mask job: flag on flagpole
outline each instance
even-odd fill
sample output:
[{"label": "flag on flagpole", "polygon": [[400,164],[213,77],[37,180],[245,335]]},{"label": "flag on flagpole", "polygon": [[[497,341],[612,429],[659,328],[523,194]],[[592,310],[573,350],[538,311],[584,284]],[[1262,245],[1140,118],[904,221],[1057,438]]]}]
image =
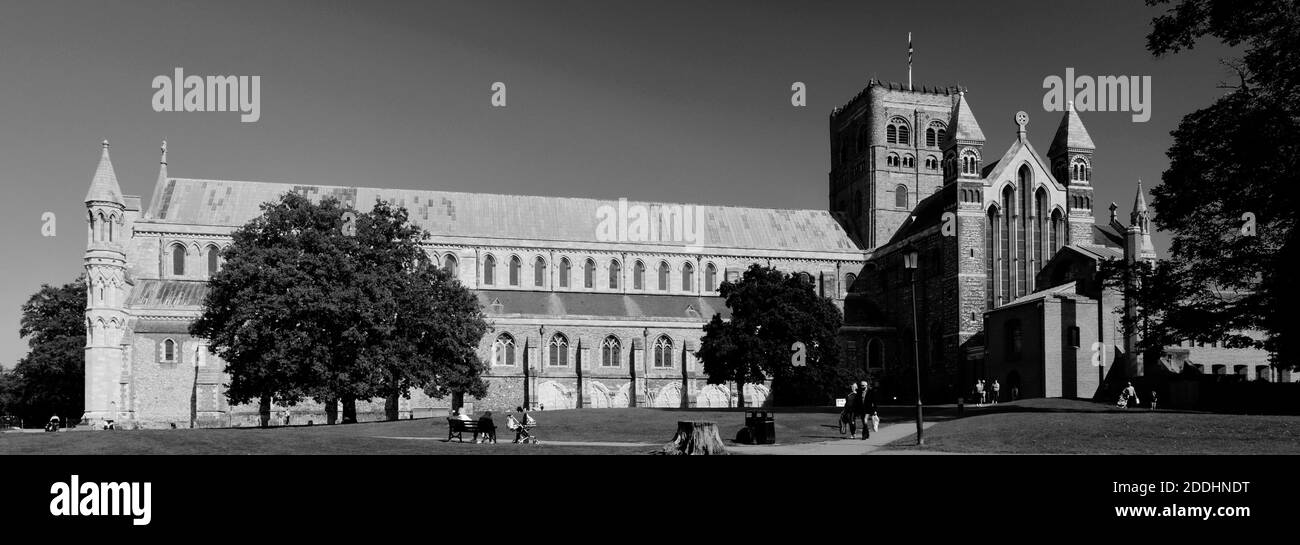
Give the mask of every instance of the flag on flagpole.
[{"label": "flag on flagpole", "polygon": [[912,35],[910,31],[908,34],[908,76],[909,90],[913,90],[912,79],[912,62],[913,48]]}]

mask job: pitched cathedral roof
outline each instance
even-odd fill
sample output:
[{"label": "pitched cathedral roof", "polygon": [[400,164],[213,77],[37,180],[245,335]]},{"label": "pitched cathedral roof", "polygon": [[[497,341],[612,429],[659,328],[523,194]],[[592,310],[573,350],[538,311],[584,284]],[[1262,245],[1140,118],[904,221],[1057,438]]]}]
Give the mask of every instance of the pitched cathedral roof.
[{"label": "pitched cathedral roof", "polygon": [[[619,210],[619,201],[598,199],[375,188],[178,178],[161,179],[146,217],[157,222],[206,225],[239,226],[259,215],[261,203],[276,201],[284,192],[296,192],[314,200],[333,195],[345,205],[367,209],[378,199],[407,207],[412,222],[436,236],[539,240],[563,242],[614,242],[630,244],[666,244],[726,248],[804,251],[849,252],[860,251],[830,212],[821,210],[772,209],[706,205],[693,205],[704,212],[700,243],[676,242],[601,241],[596,238],[602,206]],[[672,206],[672,203],[627,202],[627,206]]]}]

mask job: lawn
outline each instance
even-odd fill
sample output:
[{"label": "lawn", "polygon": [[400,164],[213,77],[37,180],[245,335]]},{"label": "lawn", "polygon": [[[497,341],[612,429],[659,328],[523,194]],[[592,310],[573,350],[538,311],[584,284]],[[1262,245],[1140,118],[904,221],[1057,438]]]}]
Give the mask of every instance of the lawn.
[{"label": "lawn", "polygon": [[[678,420],[706,420],[716,422],[728,445],[744,422],[744,413],[737,410],[673,410],[628,408],[551,411],[537,412],[539,445],[512,445],[513,434],[505,429],[504,415],[497,415],[499,445],[445,443],[446,421],[440,418],[327,426],[299,426],[264,429],[210,429],[87,431],[75,430],[58,433],[0,433],[0,454],[455,454],[642,454],[655,449],[649,446],[562,445],[558,442],[615,442],[661,444],[672,438]],[[838,409],[777,410],[776,435],[780,443],[813,442],[840,438],[836,424]]]},{"label": "lawn", "polygon": [[[1123,410],[1104,404],[1078,400],[1036,399],[982,408],[968,408],[965,417],[938,423],[926,431],[924,449],[950,452],[1036,454],[1045,453],[1097,454],[1300,454],[1300,416],[1214,414],[1178,411]],[[890,444],[887,448],[908,450],[916,449],[913,438],[905,438]]]}]

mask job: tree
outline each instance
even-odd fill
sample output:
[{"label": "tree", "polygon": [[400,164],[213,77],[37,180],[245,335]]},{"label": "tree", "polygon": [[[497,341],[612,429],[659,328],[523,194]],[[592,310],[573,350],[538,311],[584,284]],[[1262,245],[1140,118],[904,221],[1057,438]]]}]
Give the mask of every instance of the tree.
[{"label": "tree", "polygon": [[[788,405],[826,402],[831,399],[834,386],[847,380],[839,364],[839,347],[836,337],[842,322],[841,312],[830,300],[817,295],[810,283],[772,268],[752,265],[738,282],[723,281],[719,291],[731,313],[730,320],[723,320],[718,313],[703,327],[705,334],[698,354],[709,384],[735,383],[740,396],[740,405],[744,406],[744,385],[760,383],[772,378],[774,399]],[[792,363],[796,343],[802,343],[804,366],[797,367]]]},{"label": "tree", "polygon": [[386,287],[375,292],[371,304],[383,309],[374,343],[363,351],[363,357],[373,359],[381,373],[386,416],[390,420],[397,420],[399,397],[408,397],[412,388],[423,388],[429,396],[441,398],[448,394],[482,396],[488,391],[483,377],[487,365],[478,357],[476,346],[488,329],[477,298],[427,256],[419,245],[428,235],[409,223],[406,210],[379,201],[371,213],[359,219],[357,237],[361,247],[357,258],[367,265],[363,272],[366,285]]},{"label": "tree", "polygon": [[191,327],[192,334],[209,339],[212,351],[226,361],[230,382],[226,395],[232,404],[259,400],[263,425],[267,425],[272,399],[291,405],[309,397],[327,405],[330,423],[334,423],[333,403],[342,402],[343,422],[356,422],[355,401],[380,397],[386,398],[386,417],[396,419],[397,400],[413,387],[439,392],[448,386],[473,388],[484,367],[473,350],[486,327],[476,298],[435,265],[419,246],[428,234],[408,223],[407,211],[379,201],[371,212],[357,215],[354,234],[342,232],[344,208],[333,198],[314,203],[299,195],[286,193],[279,202],[263,204],[263,214],[234,232],[232,245],[221,254],[226,264],[212,279],[202,315]]},{"label": "tree", "polygon": [[[1112,280],[1126,278],[1136,281],[1126,287],[1146,314],[1140,323],[1145,353],[1160,349],[1157,343],[1200,338],[1222,339],[1228,346],[1268,349],[1275,365],[1296,366],[1297,325],[1286,312],[1298,304],[1295,282],[1290,281],[1286,264],[1297,262],[1297,186],[1300,168],[1300,69],[1300,6],[1295,1],[1239,0],[1182,0],[1154,21],[1146,46],[1157,57],[1193,48],[1197,41],[1208,36],[1245,51],[1243,57],[1228,63],[1240,80],[1209,107],[1186,115],[1173,133],[1174,142],[1167,154],[1171,162],[1159,185],[1152,190],[1155,227],[1172,233],[1171,255],[1154,266],[1113,264]],[[1246,330],[1262,330],[1267,338],[1255,340],[1240,333]],[[1170,4],[1169,0],[1147,0],[1152,6]]]},{"label": "tree", "polygon": [[88,289],[83,275],[70,283],[57,287],[45,284],[22,305],[19,336],[28,340],[29,352],[10,370],[0,374],[0,411],[21,416],[25,422],[43,422],[52,415],[58,415],[65,422],[78,422],[84,410],[85,312]]}]

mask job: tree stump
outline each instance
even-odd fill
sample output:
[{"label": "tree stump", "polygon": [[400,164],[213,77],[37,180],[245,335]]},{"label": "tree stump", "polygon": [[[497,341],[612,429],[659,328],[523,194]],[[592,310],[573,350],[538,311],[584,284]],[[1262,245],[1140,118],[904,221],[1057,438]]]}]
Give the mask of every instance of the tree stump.
[{"label": "tree stump", "polygon": [[674,437],[659,450],[659,454],[686,455],[718,455],[727,454],[725,447],[720,436],[715,422],[703,421],[678,421],[678,428]]}]

